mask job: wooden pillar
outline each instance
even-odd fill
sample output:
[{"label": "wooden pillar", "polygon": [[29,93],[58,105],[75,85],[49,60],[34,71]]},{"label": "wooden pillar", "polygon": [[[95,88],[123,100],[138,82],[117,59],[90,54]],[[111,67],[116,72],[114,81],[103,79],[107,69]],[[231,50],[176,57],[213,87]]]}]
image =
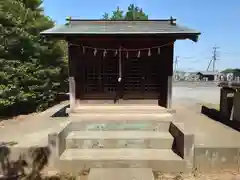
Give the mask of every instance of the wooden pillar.
[{"label": "wooden pillar", "polygon": [[71,41],[69,41],[68,48],[68,58],[69,74],[69,95],[70,107],[68,111],[71,112],[73,112],[76,106],[76,81],[75,76],[76,78],[76,65],[74,61],[75,50],[75,46],[71,46]]},{"label": "wooden pillar", "polygon": [[168,76],[167,87],[167,108],[172,108],[172,76]]},{"label": "wooden pillar", "polygon": [[74,109],[76,105],[76,88],[75,79],[72,75],[72,77],[69,77],[69,90],[70,104],[70,111],[72,112]]},{"label": "wooden pillar", "polygon": [[174,44],[172,44],[172,46],[171,44],[169,48],[168,46],[168,52],[167,56],[169,56],[166,60],[168,61],[165,63],[169,64],[167,66],[167,72],[168,76],[167,83],[167,108],[172,108],[172,85],[173,71],[173,67],[174,51]]}]

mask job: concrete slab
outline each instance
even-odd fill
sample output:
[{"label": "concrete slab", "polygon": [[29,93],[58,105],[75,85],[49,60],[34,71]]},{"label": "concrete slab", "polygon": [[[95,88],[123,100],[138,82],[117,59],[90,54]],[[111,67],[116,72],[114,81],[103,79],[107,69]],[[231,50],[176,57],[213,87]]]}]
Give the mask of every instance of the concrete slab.
[{"label": "concrete slab", "polygon": [[103,169],[101,168],[94,168],[90,170],[90,173],[88,177],[88,180],[154,180],[152,169],[148,168],[108,168]]},{"label": "concrete slab", "polygon": [[233,129],[218,122],[212,120],[204,115],[200,113],[200,105],[186,105],[184,106],[175,104],[174,107],[177,111],[174,118],[176,122],[178,122],[183,123],[184,129],[184,130],[194,134],[195,136],[195,146],[204,147],[217,147],[221,148],[230,147],[240,147],[240,141],[236,140],[240,138],[240,132],[237,131]]},{"label": "concrete slab", "polygon": [[240,167],[240,132],[237,131],[220,123],[210,119],[204,115],[200,113],[200,107],[192,105],[178,106],[175,103],[175,107],[177,112],[175,116],[175,121],[183,123],[184,131],[194,134],[195,139],[194,144],[195,144],[194,151],[194,167],[199,171],[203,172],[222,171],[228,169],[235,170],[239,171]]}]

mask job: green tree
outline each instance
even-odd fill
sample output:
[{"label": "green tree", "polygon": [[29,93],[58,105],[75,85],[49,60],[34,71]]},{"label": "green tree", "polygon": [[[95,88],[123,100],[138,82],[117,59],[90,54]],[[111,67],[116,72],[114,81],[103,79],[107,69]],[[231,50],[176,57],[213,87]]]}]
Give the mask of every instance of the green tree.
[{"label": "green tree", "polygon": [[132,5],[129,5],[127,13],[126,11],[125,19],[128,20],[147,20],[148,18],[148,16],[144,13],[142,9],[138,7],[133,4],[131,4]]},{"label": "green tree", "polygon": [[233,69],[229,68],[224,70],[223,69],[222,73],[240,73],[240,69],[237,68]]},{"label": "green tree", "polygon": [[26,113],[47,108],[50,104],[54,102],[59,91],[63,91],[66,86],[61,86],[61,84],[66,83],[66,62],[64,62],[64,58],[63,46],[57,41],[49,40],[41,36],[40,37],[40,32],[46,29],[53,27],[54,23],[49,17],[44,16],[41,6],[42,0],[3,0],[0,5],[1,10],[0,13],[0,116],[7,115],[12,115],[20,113]]},{"label": "green tree", "polygon": [[112,12],[111,16],[110,17],[108,13],[104,13],[103,18],[105,20],[146,20],[148,19],[148,15],[144,13],[142,9],[137,6],[133,5],[135,4],[131,4],[128,6],[128,10],[124,13],[123,9],[122,11],[118,6],[117,9]]}]

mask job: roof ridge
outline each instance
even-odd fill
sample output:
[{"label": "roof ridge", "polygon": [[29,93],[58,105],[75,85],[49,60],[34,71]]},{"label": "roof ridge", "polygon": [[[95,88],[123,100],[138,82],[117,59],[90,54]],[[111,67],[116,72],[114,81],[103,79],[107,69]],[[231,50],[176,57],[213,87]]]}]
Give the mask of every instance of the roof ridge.
[{"label": "roof ridge", "polygon": [[112,22],[116,21],[129,22],[134,22],[143,21],[147,21],[151,22],[150,21],[154,22],[158,22],[159,20],[159,22],[164,21],[176,21],[176,19],[155,19],[141,20],[111,20],[97,19],[74,19],[70,18],[72,19],[65,19],[68,21],[90,21],[88,22],[95,21],[101,21],[105,22],[103,21]]}]

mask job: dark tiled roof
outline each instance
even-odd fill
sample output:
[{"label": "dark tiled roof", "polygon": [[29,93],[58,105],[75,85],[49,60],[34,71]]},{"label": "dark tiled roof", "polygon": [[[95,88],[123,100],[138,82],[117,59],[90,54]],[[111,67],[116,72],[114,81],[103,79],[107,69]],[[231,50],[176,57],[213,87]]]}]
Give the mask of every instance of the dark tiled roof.
[{"label": "dark tiled roof", "polygon": [[219,73],[220,72],[207,71],[200,71],[202,72],[197,72],[198,75],[199,73],[203,75],[218,75]]},{"label": "dark tiled roof", "polygon": [[199,35],[200,33],[199,32],[189,28],[182,26],[179,25],[175,23],[170,19],[171,20],[156,20],[134,21],[115,21],[93,20],[70,20],[67,24],[55,27],[42,32],[41,34],[46,35],[58,35],[81,34],[172,34],[195,35]]}]

